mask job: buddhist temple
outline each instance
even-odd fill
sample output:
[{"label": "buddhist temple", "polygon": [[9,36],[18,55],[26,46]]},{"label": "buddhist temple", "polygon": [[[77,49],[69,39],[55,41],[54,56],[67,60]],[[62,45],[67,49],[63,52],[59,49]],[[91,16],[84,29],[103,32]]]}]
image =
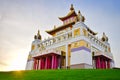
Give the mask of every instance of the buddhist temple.
[{"label": "buddhist temple", "polygon": [[54,26],[52,30],[46,30],[46,33],[50,34],[52,37],[42,40],[42,37],[39,30],[38,29],[38,33],[34,36],[34,40],[31,45],[31,49],[29,53],[26,68],[26,70],[34,70],[51,69],[90,69],[108,69],[114,67],[114,61],[113,56],[111,52],[111,48],[109,42],[108,43],[108,38],[104,32],[100,39],[97,36],[98,33],[89,28],[85,23],[84,25],[85,17],[81,14],[80,9],[77,13],[75,10],[72,4],[67,15],[63,16],[64,17],[59,17],[59,20],[63,22],[64,23],[60,26]]}]

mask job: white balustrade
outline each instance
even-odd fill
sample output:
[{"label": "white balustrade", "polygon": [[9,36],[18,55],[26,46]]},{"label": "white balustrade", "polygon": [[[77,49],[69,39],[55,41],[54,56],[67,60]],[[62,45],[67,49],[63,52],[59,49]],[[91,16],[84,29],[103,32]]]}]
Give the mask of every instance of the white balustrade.
[{"label": "white balustrade", "polygon": [[[60,42],[65,41],[71,38],[75,38],[73,37],[73,33],[72,32],[74,31],[70,30],[68,31],[63,33],[51,38],[49,38],[41,42],[40,45],[44,46],[45,47],[50,46],[54,44],[56,44]],[[88,32],[88,34],[87,38],[94,44],[100,48],[101,48],[101,50],[105,51],[107,47],[107,45],[103,42],[100,40],[95,36]],[[39,51],[41,52],[38,54],[46,53],[48,52]],[[108,53],[106,55],[110,56],[112,55]],[[77,37],[84,36],[82,35],[78,35],[80,36],[75,36]],[[85,35],[85,37],[86,37],[86,36]],[[51,50],[50,49],[50,51],[51,51]]]}]

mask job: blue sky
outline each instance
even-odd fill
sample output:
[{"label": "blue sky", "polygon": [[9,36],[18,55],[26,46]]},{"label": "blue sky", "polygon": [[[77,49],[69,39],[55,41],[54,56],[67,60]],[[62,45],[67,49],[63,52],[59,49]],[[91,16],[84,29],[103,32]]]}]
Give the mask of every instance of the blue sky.
[{"label": "blue sky", "polygon": [[86,17],[85,24],[88,25],[93,31],[98,32],[98,36],[101,37],[101,36],[104,31],[109,38],[109,42],[111,46],[111,50],[113,54],[115,61],[115,65],[120,68],[120,58],[119,60],[120,54],[119,55],[120,49],[120,42],[119,44],[120,38],[119,34],[120,32],[120,1],[118,0],[0,0],[0,48],[0,70],[14,70],[25,69],[26,64],[27,56],[31,48],[31,44],[34,39],[34,35],[36,34],[38,29],[41,31],[42,39],[47,38],[49,35],[44,31],[47,30],[52,29],[54,25],[58,26],[62,24],[62,23],[58,18],[58,17],[65,16],[69,11],[70,5],[73,4],[76,11],[80,10],[82,14]]}]

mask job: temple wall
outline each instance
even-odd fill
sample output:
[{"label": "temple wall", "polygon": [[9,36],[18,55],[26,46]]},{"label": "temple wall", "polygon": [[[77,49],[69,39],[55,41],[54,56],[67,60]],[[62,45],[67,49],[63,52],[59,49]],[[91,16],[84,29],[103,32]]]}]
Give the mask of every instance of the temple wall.
[{"label": "temple wall", "polygon": [[92,65],[92,55],[89,49],[88,49],[84,47],[78,47],[80,48],[72,49],[71,54],[71,65],[80,64],[84,63],[87,64]]},{"label": "temple wall", "polygon": [[33,68],[34,61],[30,60],[32,61],[28,61],[27,63],[26,70],[32,70]]}]

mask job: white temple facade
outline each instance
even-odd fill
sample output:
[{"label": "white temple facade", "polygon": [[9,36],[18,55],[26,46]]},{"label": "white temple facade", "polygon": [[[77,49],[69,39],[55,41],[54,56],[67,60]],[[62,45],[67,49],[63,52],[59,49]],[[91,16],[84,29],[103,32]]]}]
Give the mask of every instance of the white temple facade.
[{"label": "white temple facade", "polygon": [[29,53],[28,59],[27,61],[26,70],[32,70],[51,69],[60,69],[64,68],[79,69],[86,69],[90,68],[95,69],[108,69],[114,67],[114,61],[109,42],[108,43],[108,38],[104,32],[102,38],[98,38],[97,35],[97,33],[92,30],[85,24],[84,23],[85,19],[82,15],[80,11],[79,10],[77,14],[75,11],[73,5],[71,5],[70,10],[70,11],[67,15],[63,17],[59,17],[60,20],[64,22],[63,23],[62,25],[57,27],[55,26],[54,25],[54,29],[46,31],[48,34],[52,35],[52,37],[44,40],[40,39],[42,38],[39,31],[38,31],[37,35],[34,36],[34,41],[33,41],[31,46],[31,50]]}]

